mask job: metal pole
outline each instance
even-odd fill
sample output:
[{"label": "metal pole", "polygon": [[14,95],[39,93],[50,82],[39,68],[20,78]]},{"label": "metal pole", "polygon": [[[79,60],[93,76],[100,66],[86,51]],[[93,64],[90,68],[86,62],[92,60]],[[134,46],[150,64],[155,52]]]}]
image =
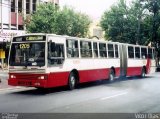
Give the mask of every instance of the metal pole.
[{"label": "metal pole", "polygon": [[[2,0],[1,1],[1,34],[3,34],[3,15],[2,6],[3,8]],[[4,59],[2,58],[1,57],[2,69],[3,70],[4,63]],[[2,38],[2,37],[1,36],[1,38]],[[4,42],[4,41],[3,40],[3,42]],[[2,51],[1,50],[1,52],[2,52]]]},{"label": "metal pole", "polygon": [[18,9],[18,0],[15,0],[16,4],[15,2],[16,6],[16,28],[18,31],[18,20],[19,16]]},{"label": "metal pole", "polygon": [[[11,9],[9,9],[9,30],[11,30]],[[11,8],[11,0],[9,0],[9,3],[8,3]]]},{"label": "metal pole", "polygon": [[3,17],[2,6],[3,8],[2,4],[2,0],[1,1],[1,30],[3,34]]}]

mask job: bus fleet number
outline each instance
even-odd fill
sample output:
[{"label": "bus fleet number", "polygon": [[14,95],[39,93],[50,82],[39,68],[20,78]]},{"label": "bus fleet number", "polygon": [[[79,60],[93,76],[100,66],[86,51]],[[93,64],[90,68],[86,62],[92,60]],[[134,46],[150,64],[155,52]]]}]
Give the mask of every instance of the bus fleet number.
[{"label": "bus fleet number", "polygon": [[20,49],[26,49],[30,48],[30,44],[20,44],[19,47],[20,45]]}]

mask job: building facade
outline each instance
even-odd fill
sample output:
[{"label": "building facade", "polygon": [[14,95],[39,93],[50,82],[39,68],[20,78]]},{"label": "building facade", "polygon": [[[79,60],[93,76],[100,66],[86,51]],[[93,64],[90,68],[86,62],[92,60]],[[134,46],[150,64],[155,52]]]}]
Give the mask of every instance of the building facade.
[{"label": "building facade", "polygon": [[89,31],[89,37],[95,39],[104,39],[104,32],[100,26],[99,20],[95,20],[90,24]]},{"label": "building facade", "polygon": [[[13,36],[20,35],[25,33],[24,19],[28,18],[27,17],[27,15],[32,14],[35,10],[36,12],[36,8],[40,3],[49,2],[50,2],[56,5],[60,4],[59,3],[59,0],[0,0],[0,62],[2,62],[7,62],[8,56],[9,47],[7,47],[7,45],[10,41]],[[0,63],[1,64],[3,63]]]}]

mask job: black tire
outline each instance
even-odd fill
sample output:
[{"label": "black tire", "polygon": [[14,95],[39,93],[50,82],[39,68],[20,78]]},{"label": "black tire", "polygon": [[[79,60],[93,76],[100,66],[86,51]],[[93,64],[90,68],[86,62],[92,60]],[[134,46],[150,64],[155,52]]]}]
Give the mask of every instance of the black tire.
[{"label": "black tire", "polygon": [[75,74],[76,73],[71,72],[69,78],[68,82],[69,90],[71,90],[75,89],[75,88],[77,84],[77,80],[78,82],[77,77]]},{"label": "black tire", "polygon": [[113,69],[110,69],[109,78],[109,82],[113,82],[115,79],[115,73]]},{"label": "black tire", "polygon": [[38,91],[42,92],[48,90],[46,88],[40,87],[36,87],[37,91]]},{"label": "black tire", "polygon": [[146,72],[144,67],[143,66],[141,73],[141,78],[145,78],[146,76]]}]

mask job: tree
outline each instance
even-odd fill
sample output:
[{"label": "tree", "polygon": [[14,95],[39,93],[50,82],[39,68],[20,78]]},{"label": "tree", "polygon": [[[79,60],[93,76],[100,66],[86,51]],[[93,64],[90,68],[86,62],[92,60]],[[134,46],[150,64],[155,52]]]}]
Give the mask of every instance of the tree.
[{"label": "tree", "polygon": [[132,12],[131,8],[128,7],[125,0],[119,0],[119,3],[116,5],[112,6],[110,11],[106,11],[102,17],[101,21],[101,25],[102,27],[105,31],[105,37],[108,38],[109,38],[109,40],[121,42],[130,43],[136,44],[136,32],[137,24],[136,19],[138,19],[134,17],[136,17]]},{"label": "tree", "polygon": [[41,32],[44,33],[53,33],[61,35],[68,35],[73,36],[84,37],[86,36],[88,31],[89,25],[91,22],[91,21],[87,15],[73,11],[75,10],[71,8],[65,6],[62,10],[57,6],[54,5],[50,3],[40,4],[37,9],[37,11],[33,13],[30,17],[30,20],[26,20],[26,27],[28,32],[32,32],[37,33]]},{"label": "tree", "polygon": [[113,41],[126,42],[127,42],[129,37],[126,37],[128,33],[124,31],[129,30],[130,30],[129,27],[126,26],[129,25],[129,22],[127,22],[127,16],[126,11],[128,11],[128,9],[126,5],[124,0],[120,0],[120,2],[116,5],[112,6],[110,11],[106,11],[102,17],[101,22],[100,22],[102,27],[105,32],[105,38]]},{"label": "tree", "polygon": [[156,43],[154,44],[160,43],[160,40],[158,40],[158,33],[159,29],[158,31],[160,24],[160,12],[159,14],[160,8],[160,1],[158,0],[148,0],[148,7],[149,11],[154,15],[152,15],[153,19],[152,26],[152,32],[153,30],[152,35],[152,42]]},{"label": "tree", "polygon": [[147,0],[148,4],[147,2],[147,7],[151,14],[153,19],[152,22],[152,42],[153,42],[156,49],[158,60],[157,59],[157,63],[159,66],[160,54],[160,1],[158,0]]},{"label": "tree", "polygon": [[118,4],[113,6],[112,6],[110,11],[106,11],[103,16],[101,20],[101,25],[104,30],[105,30],[106,38],[108,38],[113,41],[117,41],[122,42],[136,44],[145,44],[148,39],[147,37],[144,37],[145,31],[143,24],[145,19],[146,9],[142,0],[136,0],[131,3],[130,6],[128,6],[125,0],[119,0]]},{"label": "tree", "polygon": [[56,22],[57,24],[55,30],[56,28],[56,33],[59,34],[64,34],[72,36],[82,37],[86,37],[88,32],[89,24],[90,26],[91,21],[87,15],[81,13],[75,12],[74,11],[74,10],[65,6],[62,10],[57,16]]},{"label": "tree", "polygon": [[30,17],[28,21],[28,18],[26,22],[25,21],[26,25],[26,28],[28,32],[32,32],[37,33],[41,32],[44,33],[55,33],[55,29],[54,28],[56,25],[55,21],[59,10],[60,9],[52,4],[46,3],[48,4],[40,4],[38,7],[36,12],[35,12],[30,16],[28,17]]}]

